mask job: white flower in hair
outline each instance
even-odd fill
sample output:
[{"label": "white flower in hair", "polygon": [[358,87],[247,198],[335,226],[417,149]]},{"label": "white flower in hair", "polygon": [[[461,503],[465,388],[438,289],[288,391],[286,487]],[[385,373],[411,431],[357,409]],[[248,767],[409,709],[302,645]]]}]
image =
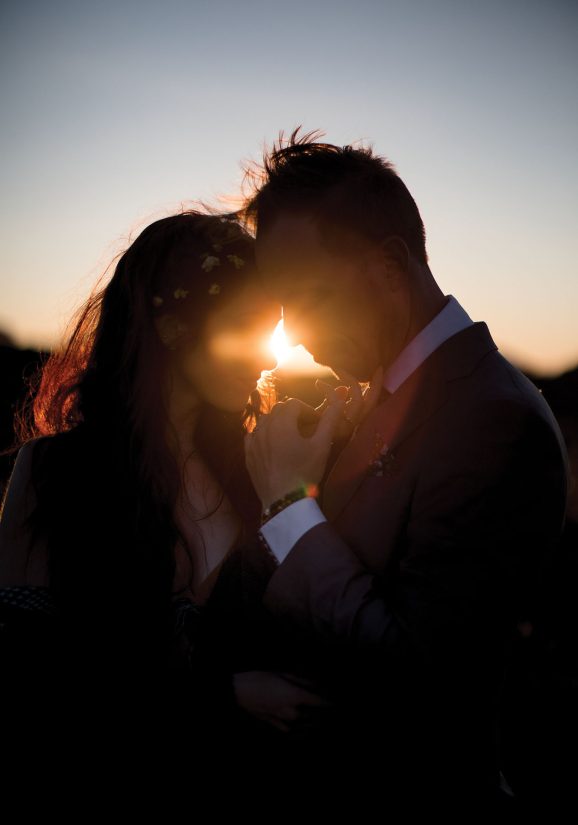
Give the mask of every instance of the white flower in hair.
[{"label": "white flower in hair", "polygon": [[227,258],[233,265],[234,263],[235,268],[238,269],[244,266],[244,260],[238,256],[233,254],[229,254],[228,256],[227,254]]},{"label": "white flower in hair", "polygon": [[218,257],[206,254],[202,263],[201,266],[204,271],[209,272],[216,266],[220,266],[220,260]]}]

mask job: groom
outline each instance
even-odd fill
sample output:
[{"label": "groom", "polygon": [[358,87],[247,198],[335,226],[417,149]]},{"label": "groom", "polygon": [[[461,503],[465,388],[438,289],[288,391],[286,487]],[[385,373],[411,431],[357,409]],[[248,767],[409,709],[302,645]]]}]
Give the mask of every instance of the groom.
[{"label": "groom", "polygon": [[[261,181],[241,214],[256,231],[257,257],[266,289],[282,304],[287,333],[351,385],[349,403],[332,391],[314,434],[304,435],[304,421],[315,414],[295,398],[277,404],[246,439],[247,465],[264,510],[260,537],[278,564],[266,586],[263,604],[283,623],[318,640],[344,709],[324,754],[338,794],[346,782],[362,796],[371,791],[387,801],[445,805],[457,800],[470,810],[499,794],[498,704],[505,657],[518,622],[531,618],[542,569],[563,527],[567,483],[565,447],[553,414],[535,386],[500,354],[485,322],[474,322],[454,296],[443,294],[428,265],[424,228],[416,203],[390,163],[368,150],[334,146],[294,133],[285,148],[278,147],[266,158]],[[371,382],[368,396],[361,398],[357,382]]]}]

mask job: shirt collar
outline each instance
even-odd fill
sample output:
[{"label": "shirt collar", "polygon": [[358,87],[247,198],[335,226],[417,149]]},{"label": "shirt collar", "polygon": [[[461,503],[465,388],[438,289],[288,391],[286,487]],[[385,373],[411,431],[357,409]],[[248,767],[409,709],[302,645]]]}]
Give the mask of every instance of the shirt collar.
[{"label": "shirt collar", "polygon": [[468,326],[474,324],[472,320],[453,295],[449,295],[446,303],[440,311],[409,343],[401,352],[385,372],[382,385],[391,393],[395,392],[398,388],[426,359],[433,352],[446,340]]}]

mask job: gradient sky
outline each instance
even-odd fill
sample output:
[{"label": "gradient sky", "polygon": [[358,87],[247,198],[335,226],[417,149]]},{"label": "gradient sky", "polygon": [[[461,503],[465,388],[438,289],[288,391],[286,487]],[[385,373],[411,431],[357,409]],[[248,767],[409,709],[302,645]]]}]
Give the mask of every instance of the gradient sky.
[{"label": "gradient sky", "polygon": [[455,295],[474,320],[485,320],[502,353],[523,367],[547,374],[578,365],[578,278],[574,252],[578,231],[578,2],[524,0],[401,0],[394,2],[224,1],[38,2],[17,1],[0,5],[0,91],[3,115],[0,136],[1,213],[0,218],[0,327],[20,345],[54,345],[68,319],[112,258],[144,225],[193,200],[238,193],[244,160],[259,160],[264,145],[297,125],[325,131],[327,140],[341,144],[362,140],[393,162],[418,203],[426,227],[431,270],[445,293]]}]

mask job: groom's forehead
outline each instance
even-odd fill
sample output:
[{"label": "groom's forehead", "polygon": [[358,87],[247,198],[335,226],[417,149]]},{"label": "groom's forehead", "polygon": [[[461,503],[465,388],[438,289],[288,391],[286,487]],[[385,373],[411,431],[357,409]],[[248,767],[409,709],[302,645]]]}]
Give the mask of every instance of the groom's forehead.
[{"label": "groom's forehead", "polygon": [[278,258],[297,259],[307,254],[318,253],[321,248],[321,239],[318,227],[312,216],[304,215],[282,214],[263,230],[258,233],[256,241],[256,252],[259,257],[276,261]]},{"label": "groom's forehead", "polygon": [[323,277],[324,270],[330,269],[331,255],[323,245],[318,229],[312,217],[288,215],[280,217],[257,236],[256,251],[257,262],[264,278],[270,281],[282,281],[301,282],[315,278]]}]

